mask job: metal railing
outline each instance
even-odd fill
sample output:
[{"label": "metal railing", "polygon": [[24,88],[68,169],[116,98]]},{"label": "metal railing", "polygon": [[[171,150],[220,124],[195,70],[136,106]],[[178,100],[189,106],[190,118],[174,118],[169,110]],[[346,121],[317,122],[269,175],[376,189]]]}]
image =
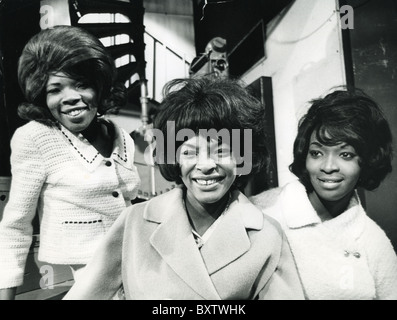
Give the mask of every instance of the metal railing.
[{"label": "metal railing", "polygon": [[148,94],[150,98],[159,101],[162,99],[161,93],[163,86],[169,81],[176,78],[187,77],[189,76],[189,69],[193,58],[183,53],[178,52],[176,49],[161,41],[149,32],[145,31],[145,40],[146,48],[145,46],[146,68],[146,75],[148,82]]}]

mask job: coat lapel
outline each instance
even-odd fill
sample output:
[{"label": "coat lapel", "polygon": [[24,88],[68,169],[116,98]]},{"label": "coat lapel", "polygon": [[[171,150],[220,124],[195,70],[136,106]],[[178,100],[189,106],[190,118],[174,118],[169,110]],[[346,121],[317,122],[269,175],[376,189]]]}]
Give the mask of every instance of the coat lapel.
[{"label": "coat lapel", "polygon": [[155,222],[160,223],[158,227],[152,235],[150,239],[151,244],[160,255],[164,261],[168,264],[181,279],[197,293],[205,299],[220,299],[219,295],[215,289],[193,237],[187,215],[182,202],[182,197],[183,191],[179,187],[163,195],[153,199],[151,205],[146,212],[145,219]]},{"label": "coat lapel", "polygon": [[263,226],[263,214],[255,207],[248,200],[242,193],[234,190],[231,204],[222,221],[217,227],[209,239],[204,245],[201,250],[202,255],[209,274],[212,274],[236,260],[250,249],[251,243],[247,233],[247,229],[261,230]]}]

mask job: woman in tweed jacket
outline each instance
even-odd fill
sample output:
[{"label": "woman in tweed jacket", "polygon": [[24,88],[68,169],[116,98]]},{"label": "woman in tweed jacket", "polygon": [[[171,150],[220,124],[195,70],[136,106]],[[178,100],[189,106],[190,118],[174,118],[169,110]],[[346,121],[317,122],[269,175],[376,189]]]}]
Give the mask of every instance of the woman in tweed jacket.
[{"label": "woman in tweed jacket", "polygon": [[115,85],[116,70],[113,61],[99,40],[82,29],[68,26],[61,26],[42,31],[31,39],[24,48],[18,64],[18,77],[26,102],[19,106],[18,114],[29,122],[16,130],[11,141],[12,153],[11,157],[12,179],[9,199],[0,226],[0,297],[13,299],[16,287],[22,284],[27,255],[32,241],[32,221],[37,211],[40,219],[40,237],[39,260],[54,264],[66,264],[76,271],[87,263],[97,245],[124,208],[128,206],[135,197],[140,180],[134,163],[134,143],[127,132],[102,117],[106,112],[121,105],[125,100],[125,90]]}]

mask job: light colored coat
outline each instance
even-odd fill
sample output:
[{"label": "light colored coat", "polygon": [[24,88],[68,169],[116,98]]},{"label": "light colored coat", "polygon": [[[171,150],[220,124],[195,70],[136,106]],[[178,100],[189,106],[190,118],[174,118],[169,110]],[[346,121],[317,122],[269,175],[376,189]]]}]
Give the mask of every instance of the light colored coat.
[{"label": "light colored coat", "polygon": [[306,299],[317,300],[332,300],[397,299],[397,257],[390,241],[383,230],[371,219],[367,216],[360,202],[357,194],[353,197],[346,211],[340,215],[330,220],[322,222],[310,202],[304,186],[298,181],[294,181],[281,188],[271,189],[249,199],[262,209],[264,213],[279,221],[287,236],[303,285]]},{"label": "light colored coat", "polygon": [[237,300],[260,299],[303,299],[303,293],[288,244],[280,227],[274,220],[266,217],[240,192],[234,190],[231,204],[221,221],[200,250],[196,244],[182,199],[183,190],[178,187],[145,203],[138,204],[126,209],[111,229],[91,261],[68,294],[64,299],[109,299],[123,282],[126,298],[143,300],[182,299],[194,300],[199,299],[233,299]]},{"label": "light colored coat", "polygon": [[89,261],[97,245],[116,219],[135,197],[138,189],[140,180],[134,162],[134,143],[131,137],[122,129],[115,126],[115,139],[111,156],[105,159],[81,134],[74,135],[64,127],[49,126],[35,121],[32,121],[17,129],[12,138],[11,145],[12,150],[11,159],[12,179],[9,200],[5,208],[3,218],[0,224],[0,288],[20,286],[22,282],[26,259],[32,239],[32,221],[37,211],[40,219],[40,235],[39,260],[55,264],[84,264]]}]

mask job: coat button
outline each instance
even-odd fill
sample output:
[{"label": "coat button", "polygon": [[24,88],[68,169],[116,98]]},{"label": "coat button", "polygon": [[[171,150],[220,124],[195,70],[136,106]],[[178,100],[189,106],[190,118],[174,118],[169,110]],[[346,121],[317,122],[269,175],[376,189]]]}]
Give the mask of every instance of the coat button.
[{"label": "coat button", "polygon": [[105,164],[106,166],[110,167],[112,164],[112,162],[110,161],[106,161]]},{"label": "coat button", "polygon": [[113,191],[112,194],[113,197],[117,198],[119,195],[120,194],[116,191]]}]

